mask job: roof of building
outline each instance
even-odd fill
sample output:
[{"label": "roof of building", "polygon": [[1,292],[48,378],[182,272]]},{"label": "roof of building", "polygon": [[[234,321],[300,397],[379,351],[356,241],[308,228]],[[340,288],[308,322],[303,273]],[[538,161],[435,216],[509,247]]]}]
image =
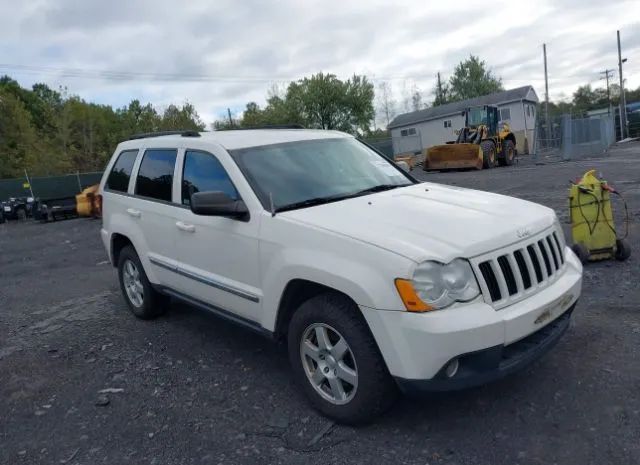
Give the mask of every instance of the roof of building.
[{"label": "roof of building", "polygon": [[[522,100],[526,99],[529,91],[533,91],[535,96],[535,91],[531,85],[494,93],[470,99],[455,102],[399,115],[392,120],[388,127],[390,129],[426,121],[461,112],[466,108],[475,106],[488,105],[492,105]],[[529,100],[537,103],[537,95],[535,100]]]},{"label": "roof of building", "polygon": [[186,145],[198,146],[211,143],[219,145],[228,150],[232,150],[256,146],[267,145],[296,141],[308,140],[352,137],[351,135],[337,131],[306,129],[249,129],[245,130],[226,130],[201,132],[189,131],[184,135],[179,131],[175,133],[146,134],[142,137],[128,140],[121,142],[119,149],[136,148],[142,145],[158,147],[172,145],[170,146],[182,147]]}]

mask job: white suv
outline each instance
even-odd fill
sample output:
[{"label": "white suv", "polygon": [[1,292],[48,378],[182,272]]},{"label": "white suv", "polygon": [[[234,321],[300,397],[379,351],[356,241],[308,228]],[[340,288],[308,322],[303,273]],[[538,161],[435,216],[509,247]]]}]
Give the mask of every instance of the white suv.
[{"label": "white suv", "polygon": [[431,183],[421,183],[380,154],[349,135],[337,132],[295,129],[266,129],[199,133],[157,134],[134,138],[119,144],[102,180],[103,218],[102,238],[112,263],[118,267],[121,287],[128,306],[137,317],[150,318],[162,313],[169,296],[204,308],[275,339],[286,339],[294,374],[316,409],[339,421],[354,423],[370,420],[391,405],[397,391],[414,392],[456,389],[487,382],[522,368],[553,346],[566,330],[581,289],[582,265],[567,246],[553,210],[516,198]]}]

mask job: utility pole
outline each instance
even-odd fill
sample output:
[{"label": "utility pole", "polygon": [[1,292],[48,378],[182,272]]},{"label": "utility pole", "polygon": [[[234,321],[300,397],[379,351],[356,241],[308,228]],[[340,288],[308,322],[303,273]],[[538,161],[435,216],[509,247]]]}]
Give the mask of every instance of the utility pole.
[{"label": "utility pole", "polygon": [[617,34],[617,38],[618,54],[619,62],[618,64],[619,68],[620,90],[620,111],[621,137],[623,140],[626,136],[627,132],[626,101],[624,87],[624,81],[623,76],[622,65],[623,61],[621,51],[620,32],[618,29]]},{"label": "utility pole", "polygon": [[545,111],[546,133],[546,138],[551,138],[551,128],[549,116],[549,97],[548,82],[547,61],[546,46],[546,42],[543,46],[544,67],[545,81]]},{"label": "utility pole", "polygon": [[230,110],[229,108],[227,109],[228,113],[229,123],[230,127],[233,127],[233,122]]},{"label": "utility pole", "polygon": [[610,116],[611,112],[611,101],[610,92],[609,81],[609,77],[613,75],[614,71],[613,69],[606,69],[603,71],[599,73],[605,75],[602,79],[606,79],[607,98],[608,104],[608,113]]}]

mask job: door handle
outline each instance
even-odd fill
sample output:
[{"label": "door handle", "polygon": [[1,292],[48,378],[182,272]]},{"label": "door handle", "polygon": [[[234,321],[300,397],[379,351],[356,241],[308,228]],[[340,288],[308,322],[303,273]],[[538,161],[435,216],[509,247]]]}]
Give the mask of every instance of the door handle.
[{"label": "door handle", "polygon": [[196,229],[194,225],[185,223],[181,221],[177,221],[176,224],[177,228],[185,232],[194,233]]},{"label": "door handle", "polygon": [[128,210],[127,208],[127,213],[131,216],[136,218],[140,218],[141,217],[141,213],[140,211],[135,209],[129,208]]}]

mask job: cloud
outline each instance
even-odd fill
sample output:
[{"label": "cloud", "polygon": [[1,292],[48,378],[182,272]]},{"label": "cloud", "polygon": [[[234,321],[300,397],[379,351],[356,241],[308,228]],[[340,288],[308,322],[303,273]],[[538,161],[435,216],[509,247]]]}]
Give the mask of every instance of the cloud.
[{"label": "cloud", "polygon": [[[622,30],[624,53],[630,59],[625,68],[630,86],[640,86],[640,29],[636,20],[640,15],[640,3],[635,0],[614,0],[603,5],[600,0],[542,0],[538,2],[499,0],[489,6],[469,0],[456,2],[386,1],[349,2],[334,0],[228,0],[179,2],[171,0],[109,0],[38,0],[31,2],[0,1],[0,9],[12,14],[0,16],[0,55],[4,64],[28,65],[32,69],[0,68],[26,85],[43,81],[53,86],[62,85],[86,99],[121,106],[135,98],[163,107],[172,102],[191,101],[207,122],[230,109],[238,113],[249,100],[263,103],[271,84],[302,78],[318,71],[331,72],[345,78],[355,73],[366,74],[376,82],[388,79],[400,100],[403,88],[419,87],[430,101],[437,71],[448,77],[458,62],[473,53],[485,60],[508,88],[532,83],[541,97],[544,93],[542,43],[548,44],[550,91],[552,98],[571,94],[577,86],[589,82],[598,85],[599,71],[617,66],[616,29]],[[60,71],[71,68],[81,70],[72,73]]]}]

